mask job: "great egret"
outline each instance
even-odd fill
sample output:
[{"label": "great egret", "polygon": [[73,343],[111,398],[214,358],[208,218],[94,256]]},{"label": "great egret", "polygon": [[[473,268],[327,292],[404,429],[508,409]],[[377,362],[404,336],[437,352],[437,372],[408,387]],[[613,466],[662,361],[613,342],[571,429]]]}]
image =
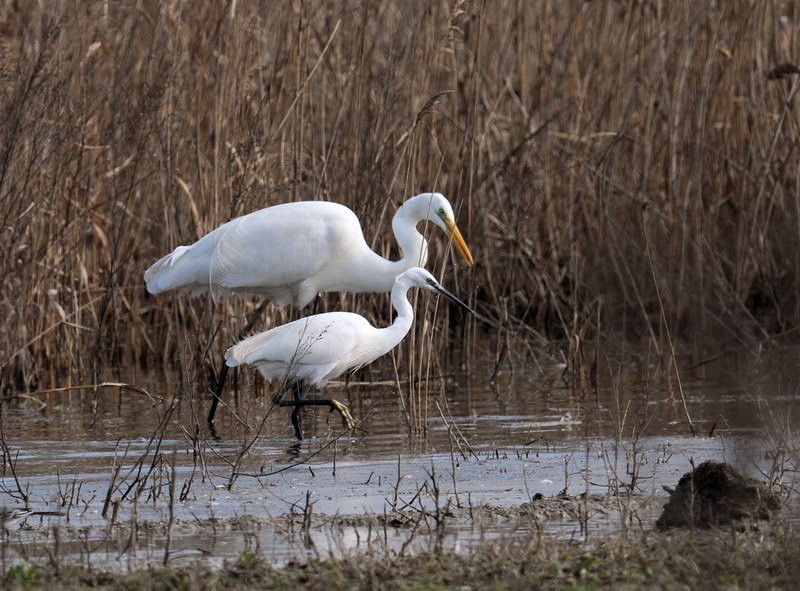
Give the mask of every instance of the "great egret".
[{"label": "great egret", "polygon": [[455,222],[453,210],[448,200],[440,193],[425,193],[408,199],[398,210],[392,221],[392,228],[403,255],[399,261],[390,261],[373,252],[365,241],[359,220],[349,207],[332,202],[312,201],[280,204],[262,209],[229,221],[189,246],[181,246],[152,265],[144,274],[148,291],[153,294],[173,289],[187,291],[194,295],[210,291],[215,301],[220,295],[231,293],[243,296],[257,295],[283,306],[291,303],[303,308],[321,292],[336,291],[363,292],[389,292],[397,274],[414,266],[424,266],[427,258],[427,243],[416,227],[420,221],[429,220],[447,233],[467,264],[473,264],[473,258]]},{"label": "great egret", "polygon": [[[325,405],[340,413],[345,428],[352,428],[354,423],[347,406],[335,400],[304,400],[304,394],[310,385],[322,390],[330,379],[368,364],[388,352],[402,341],[412,326],[414,312],[406,294],[411,287],[421,287],[444,295],[454,302],[471,311],[469,307],[439,284],[429,272],[419,267],[413,267],[397,276],[391,291],[391,302],[398,314],[393,323],[385,328],[374,328],[362,315],[346,312],[332,312],[309,316],[257,334],[243,340],[226,351],[225,358],[228,366],[235,367],[244,364],[255,365],[269,382],[281,381],[286,385],[276,397],[280,406],[294,406],[292,421],[297,438],[302,439],[299,417],[300,406],[309,405]],[[294,390],[295,400],[281,401],[281,396],[290,389]]]},{"label": "great egret", "polygon": [[[360,223],[354,212],[342,204],[318,201],[288,203],[268,207],[229,221],[189,246],[181,246],[152,265],[144,274],[148,292],[154,294],[173,289],[183,290],[195,295],[209,291],[214,299],[223,294],[256,295],[264,298],[262,305],[250,319],[241,335],[248,333],[267,302],[272,301],[283,307],[291,303],[304,308],[318,293],[332,291],[369,292],[389,292],[398,274],[416,265],[423,266],[427,259],[427,243],[416,227],[419,222],[428,220],[446,232],[466,263],[472,266],[473,258],[456,224],[452,206],[441,193],[423,193],[407,200],[397,211],[392,221],[392,228],[403,255],[399,261],[390,261],[373,252],[365,241]],[[212,424],[227,372],[227,365],[222,364],[207,421]]]}]

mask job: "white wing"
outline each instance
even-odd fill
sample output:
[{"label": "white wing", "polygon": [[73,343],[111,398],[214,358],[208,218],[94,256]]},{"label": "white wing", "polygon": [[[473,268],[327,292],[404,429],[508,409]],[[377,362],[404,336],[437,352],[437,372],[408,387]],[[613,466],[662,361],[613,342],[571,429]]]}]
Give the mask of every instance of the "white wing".
[{"label": "white wing", "polygon": [[341,264],[341,244],[365,245],[359,221],[352,211],[341,205],[328,202],[303,202],[273,206],[240,218],[230,225],[218,242],[210,262],[210,282],[215,295],[228,292],[263,295],[285,305],[296,299],[303,305],[317,294],[322,286],[315,281],[330,264]]},{"label": "white wing", "polygon": [[225,357],[229,366],[248,364],[257,366],[264,376],[271,381],[287,379],[307,380],[322,388],[330,378],[341,374],[348,370],[373,360],[377,355],[369,358],[374,349],[373,342],[380,332],[360,315],[344,312],[331,312],[307,317],[252,336],[238,343],[227,351]]},{"label": "white wing", "polygon": [[219,240],[231,225],[238,220],[232,220],[209,233],[190,246],[179,246],[171,253],[163,257],[155,263],[144,274],[148,292],[154,294],[173,289],[182,289],[196,295],[209,290],[209,269],[211,258]]}]

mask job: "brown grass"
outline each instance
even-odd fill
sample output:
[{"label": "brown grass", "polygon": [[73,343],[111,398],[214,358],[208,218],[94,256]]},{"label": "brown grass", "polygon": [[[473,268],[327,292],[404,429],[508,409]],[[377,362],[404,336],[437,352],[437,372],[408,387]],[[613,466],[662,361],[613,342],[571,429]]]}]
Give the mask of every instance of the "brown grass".
[{"label": "brown grass", "polygon": [[484,544],[468,556],[434,550],[397,557],[355,556],[339,560],[313,561],[276,570],[252,552],[244,552],[238,560],[215,572],[203,564],[165,568],[150,568],[121,573],[61,564],[54,560],[47,566],[19,565],[10,567],[1,579],[7,589],[126,589],[149,588],[172,589],[448,589],[700,589],[789,589],[794,587],[800,566],[796,534],[783,530],[779,532],[680,532],[667,536],[644,532],[628,536],[614,536],[589,543],[576,543],[534,534],[527,543],[502,541]]},{"label": "brown grass", "polygon": [[[660,351],[669,351],[667,335],[695,355],[733,345],[747,347],[797,327],[800,214],[795,79],[767,80],[767,71],[796,57],[798,7],[767,2],[675,2],[445,1],[433,3],[334,1],[314,5],[292,2],[54,2],[6,3],[0,10],[0,239],[6,255],[0,263],[0,348],[4,391],[56,387],[100,381],[100,368],[171,364],[206,346],[220,319],[223,323],[213,351],[216,356],[237,332],[243,305],[229,300],[215,311],[205,299],[144,295],[142,271],[157,258],[233,217],[275,203],[301,199],[333,199],[350,205],[362,219],[368,241],[387,256],[398,254],[386,232],[394,209],[406,196],[434,188],[449,195],[477,261],[473,271],[449,264],[443,281],[477,308],[486,320],[474,321],[459,336],[463,361],[537,333],[552,338],[645,337]],[[386,298],[330,295],[320,309],[355,309],[387,322]],[[441,330],[433,341],[420,333],[419,343],[443,343]],[[418,351],[417,365],[428,365],[428,351]],[[275,310],[269,324],[288,317]],[[442,241],[433,237],[441,261]]]}]

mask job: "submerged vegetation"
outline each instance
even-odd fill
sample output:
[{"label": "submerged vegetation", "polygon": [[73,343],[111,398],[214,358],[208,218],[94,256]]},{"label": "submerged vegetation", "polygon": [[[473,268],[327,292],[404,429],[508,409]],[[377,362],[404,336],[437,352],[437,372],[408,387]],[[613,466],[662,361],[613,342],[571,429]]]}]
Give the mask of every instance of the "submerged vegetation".
[{"label": "submerged vegetation", "polygon": [[[456,335],[463,362],[488,351],[500,357],[527,340],[561,339],[574,345],[599,334],[605,339],[644,339],[660,353],[675,347],[699,355],[734,345],[747,347],[793,330],[800,321],[798,243],[800,224],[795,77],[768,78],[769,71],[794,57],[797,7],[789,3],[605,2],[452,2],[325,2],[324,8],[291,2],[91,2],[9,3],[0,8],[0,199],[3,215],[0,310],[1,384],[6,392],[97,383],[99,368],[171,364],[176,357],[212,371],[206,349],[219,326],[213,358],[234,338],[245,304],[227,300],[215,309],[205,298],[145,297],[141,272],[155,259],[233,217],[275,203],[303,199],[333,199],[353,207],[376,251],[397,257],[388,229],[395,208],[406,196],[433,189],[449,196],[477,260],[474,269],[448,264],[442,281],[481,313]],[[389,312],[384,296],[328,295],[318,309],[352,309],[382,318]],[[420,342],[439,345],[447,335],[421,325]],[[289,317],[273,308],[267,326]],[[405,353],[428,364],[427,352]],[[432,236],[440,262],[444,243]]]}]

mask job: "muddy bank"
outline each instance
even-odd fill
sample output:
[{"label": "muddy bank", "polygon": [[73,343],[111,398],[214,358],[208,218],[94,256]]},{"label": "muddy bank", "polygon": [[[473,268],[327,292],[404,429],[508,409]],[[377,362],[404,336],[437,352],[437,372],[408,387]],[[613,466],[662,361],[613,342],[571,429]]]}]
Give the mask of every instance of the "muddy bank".
[{"label": "muddy bank", "polygon": [[6,569],[0,581],[6,589],[48,588],[54,590],[91,587],[100,589],[137,588],[245,589],[402,589],[417,588],[462,589],[466,588],[541,589],[585,588],[602,589],[680,588],[727,589],[790,589],[800,576],[800,537],[785,521],[758,532],[675,532],[669,535],[634,528],[589,540],[565,540],[533,530],[522,538],[485,540],[467,555],[435,546],[412,552],[408,547],[392,553],[354,554],[332,560],[313,559],[303,562],[291,562],[277,569],[254,547],[214,568],[205,558],[186,564],[172,562],[166,568],[153,565],[124,572],[51,561],[41,566],[20,566]]}]

